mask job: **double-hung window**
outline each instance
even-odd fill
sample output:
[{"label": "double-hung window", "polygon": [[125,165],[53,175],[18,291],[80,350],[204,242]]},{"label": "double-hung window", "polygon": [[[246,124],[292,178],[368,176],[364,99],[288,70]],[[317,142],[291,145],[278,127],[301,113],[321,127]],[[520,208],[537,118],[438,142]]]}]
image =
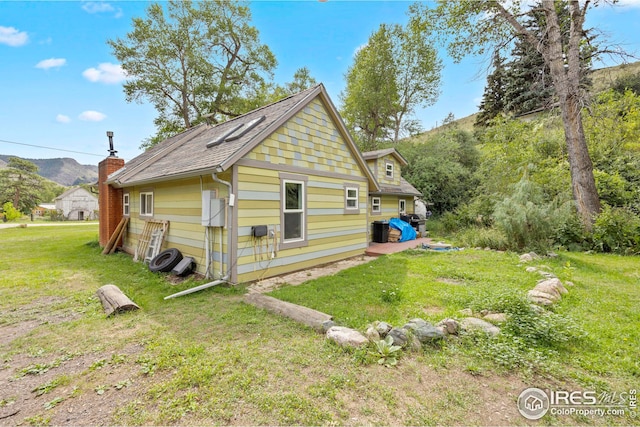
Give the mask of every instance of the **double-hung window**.
[{"label": "double-hung window", "polygon": [[140,192],[140,216],[153,216],[153,192]]},{"label": "double-hung window", "polygon": [[359,213],[359,187],[350,185],[345,185],[344,190],[345,188],[345,213]]},{"label": "double-hung window", "polygon": [[386,178],[391,179],[393,179],[394,173],[394,164],[389,162],[388,161],[385,165]]},{"label": "double-hung window", "polygon": [[381,201],[380,197],[372,197],[371,202],[371,212],[375,214],[377,214],[381,213]]},{"label": "double-hung window", "polygon": [[284,206],[284,237],[285,241],[300,240],[304,239],[304,206],[303,202],[304,198],[304,182],[286,181],[283,183],[285,195]]},{"label": "double-hung window", "polygon": [[123,216],[129,216],[130,212],[130,194],[128,193],[124,193],[123,196]]}]

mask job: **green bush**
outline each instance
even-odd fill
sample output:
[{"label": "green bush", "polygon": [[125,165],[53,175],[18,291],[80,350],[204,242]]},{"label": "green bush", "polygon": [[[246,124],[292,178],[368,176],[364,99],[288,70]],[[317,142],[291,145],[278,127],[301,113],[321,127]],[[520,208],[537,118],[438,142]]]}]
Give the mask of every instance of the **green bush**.
[{"label": "green bush", "polygon": [[557,225],[565,222],[571,212],[569,203],[561,203],[545,200],[542,190],[538,185],[529,180],[526,175],[515,185],[513,193],[497,204],[494,213],[495,224],[505,234],[510,249],[521,250],[529,249],[543,252],[551,248]]},{"label": "green bush", "polygon": [[507,250],[509,246],[507,239],[501,231],[495,228],[471,227],[462,230],[455,234],[454,239],[457,243],[458,246],[480,248],[489,248],[497,250]]},{"label": "green bush", "polygon": [[611,252],[623,254],[640,254],[640,216],[625,208],[611,207],[606,205],[596,219],[593,228],[592,238],[594,249],[603,252]]},{"label": "green bush", "polygon": [[7,202],[3,204],[2,208],[4,213],[4,217],[5,217],[7,221],[11,221],[20,218],[23,214],[15,208],[12,202]]},{"label": "green bush", "polygon": [[591,235],[585,230],[584,225],[576,213],[574,212],[567,216],[565,220],[556,224],[554,240],[555,245],[570,251],[581,251],[589,249],[592,247]]}]

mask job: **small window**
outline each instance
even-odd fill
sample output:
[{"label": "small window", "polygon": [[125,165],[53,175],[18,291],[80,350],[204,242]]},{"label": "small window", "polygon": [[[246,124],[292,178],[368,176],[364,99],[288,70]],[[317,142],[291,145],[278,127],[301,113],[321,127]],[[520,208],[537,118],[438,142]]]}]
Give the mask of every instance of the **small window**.
[{"label": "small window", "polygon": [[399,213],[401,214],[405,214],[406,212],[406,200],[402,199],[400,199],[399,202]]},{"label": "small window", "polygon": [[385,170],[386,168],[386,177],[392,179],[393,177],[394,171],[394,167],[393,163],[386,163]]},{"label": "small window", "polygon": [[125,193],[124,195],[123,193],[123,215],[125,216],[129,216],[130,212],[130,197],[129,193]]},{"label": "small window", "polygon": [[153,192],[140,192],[140,216],[153,216]]},{"label": "small window", "polygon": [[358,188],[348,187],[345,192],[346,200],[346,209],[358,209]]},{"label": "small window", "polygon": [[381,199],[378,197],[373,197],[371,203],[371,209],[372,213],[380,213],[381,211]]}]

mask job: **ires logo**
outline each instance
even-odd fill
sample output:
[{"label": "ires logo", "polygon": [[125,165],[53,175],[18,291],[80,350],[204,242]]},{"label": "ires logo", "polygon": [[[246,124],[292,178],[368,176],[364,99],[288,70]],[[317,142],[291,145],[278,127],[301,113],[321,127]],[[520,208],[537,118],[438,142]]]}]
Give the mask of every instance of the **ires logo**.
[{"label": "ires logo", "polygon": [[549,399],[551,405],[571,405],[575,406],[580,405],[595,405],[598,403],[597,399],[597,395],[595,391],[573,391],[573,392],[558,390],[558,391],[549,391]]}]

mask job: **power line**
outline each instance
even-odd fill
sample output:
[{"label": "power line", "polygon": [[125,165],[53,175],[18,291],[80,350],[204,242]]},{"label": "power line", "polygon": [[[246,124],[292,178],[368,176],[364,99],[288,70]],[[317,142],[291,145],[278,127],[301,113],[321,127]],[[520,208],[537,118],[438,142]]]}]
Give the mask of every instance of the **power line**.
[{"label": "power line", "polygon": [[18,145],[33,147],[53,150],[56,151],[60,151],[72,153],[88,155],[100,157],[106,157],[103,155],[93,153],[89,153],[71,150],[62,149],[58,148],[31,144],[23,143],[12,141],[4,140],[0,139],[0,143],[1,142]]}]

